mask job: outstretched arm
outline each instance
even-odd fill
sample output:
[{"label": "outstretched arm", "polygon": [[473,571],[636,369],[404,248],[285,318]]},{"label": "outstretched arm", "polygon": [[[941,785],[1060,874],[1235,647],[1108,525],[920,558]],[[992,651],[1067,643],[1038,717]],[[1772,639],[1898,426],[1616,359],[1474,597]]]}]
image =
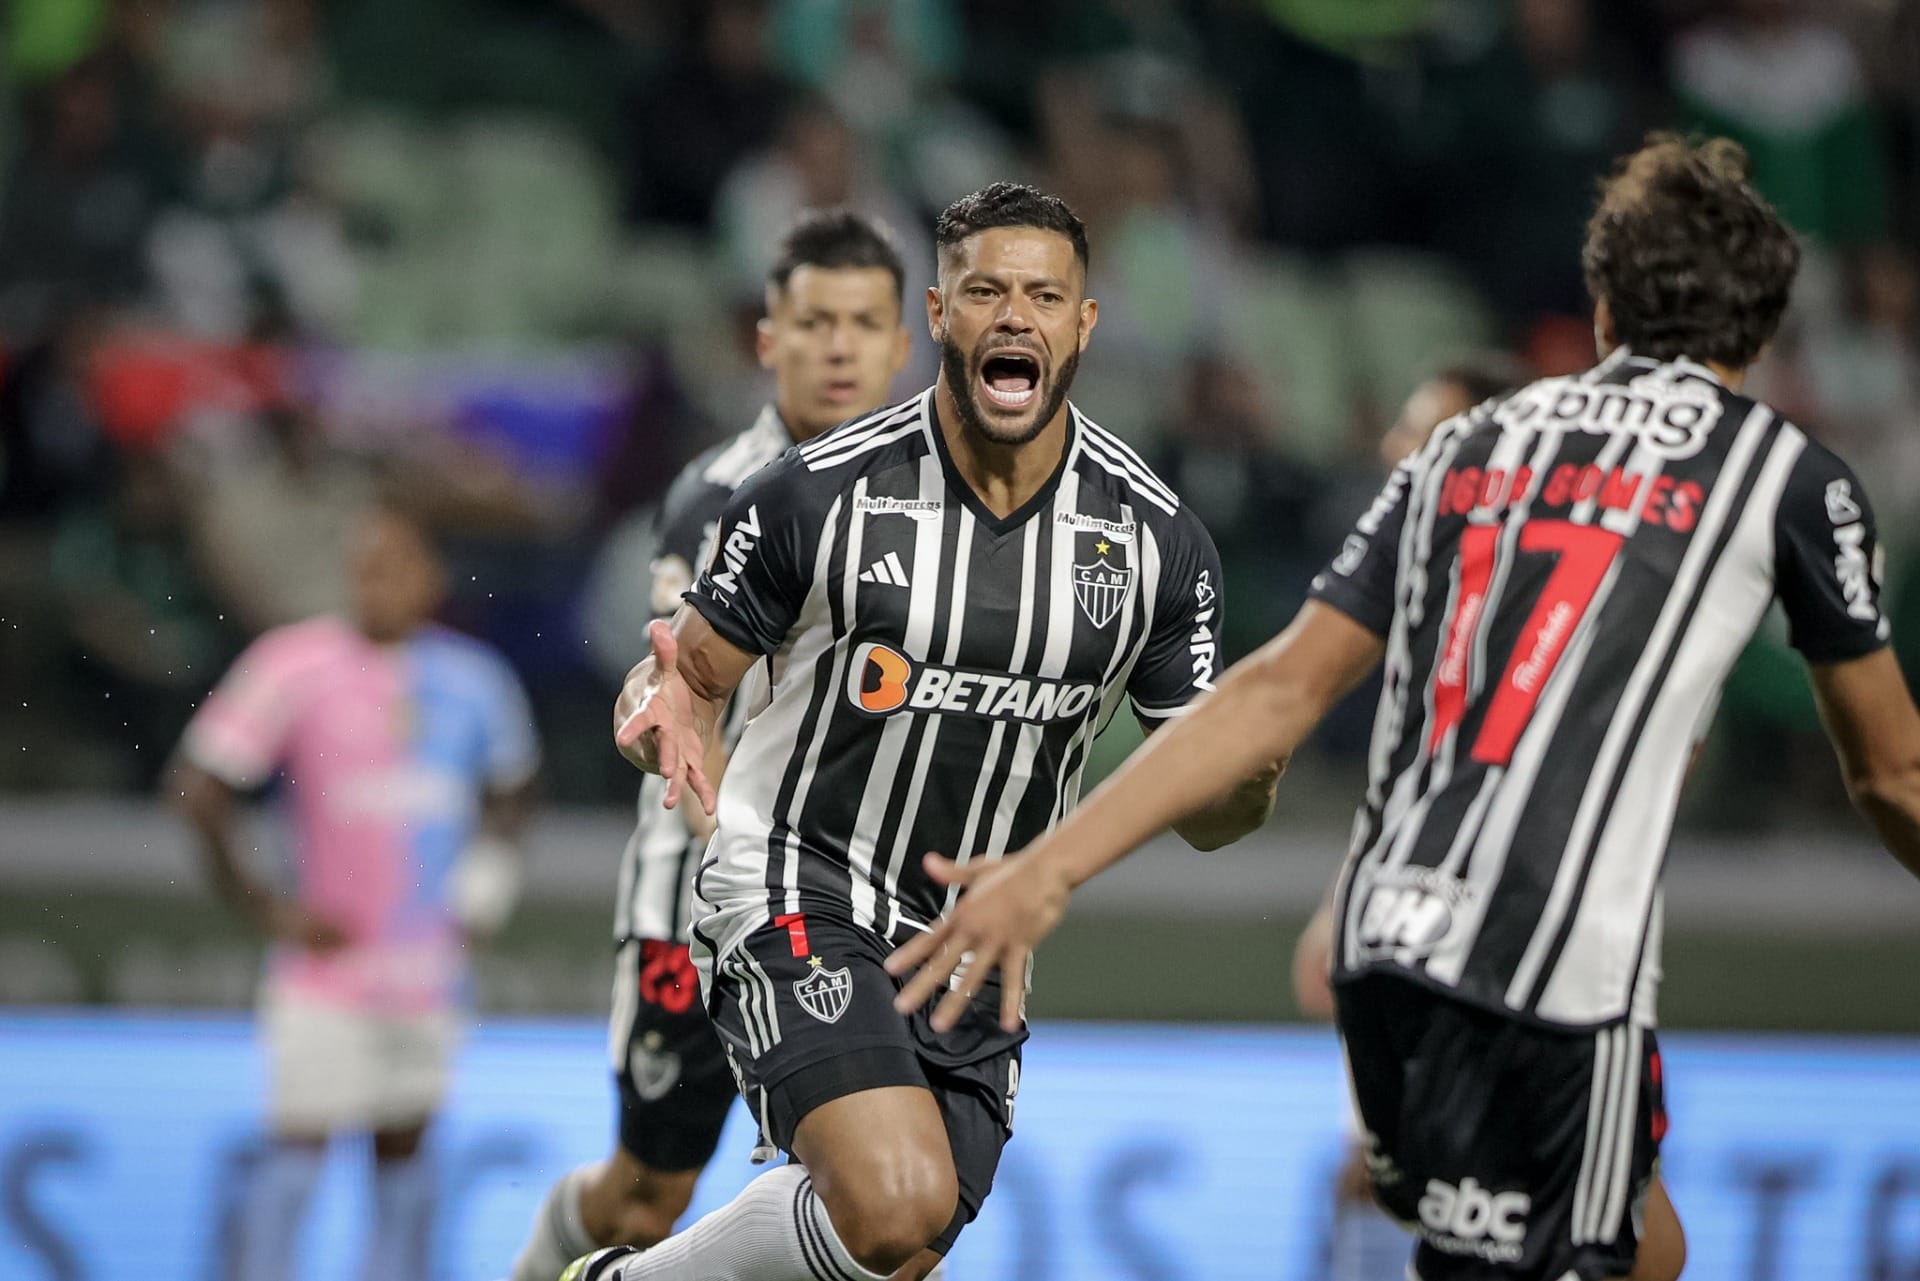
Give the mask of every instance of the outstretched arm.
[{"label": "outstretched arm", "polygon": [[668,809],[677,805],[685,788],[691,788],[707,815],[715,811],[716,785],[708,776],[706,762],[717,741],[727,699],[756,659],[719,635],[698,611],[683,605],[670,623],[656,620],[648,629],[653,652],[630,670],[614,709],[614,740],[622,755],[642,770],[660,775],[669,782],[663,802]]},{"label": "outstretched arm", "polygon": [[1810,666],[1821,717],[1836,750],[1848,791],[1856,807],[1874,826],[1888,851],[1916,876],[1920,876],[1920,718],[1892,650],[1882,649],[1851,661]]},{"label": "outstretched arm", "polygon": [[1196,850],[1211,851],[1235,842],[1264,824],[1271,815],[1276,799],[1278,782],[1287,762],[1282,758],[1267,763],[1214,802],[1171,824],[1174,831]]},{"label": "outstretched arm", "polygon": [[[938,927],[897,950],[886,964],[899,976],[921,967],[896,1001],[904,1012],[931,998],[970,952],[963,982],[952,990],[935,1015],[935,1027],[952,1026],[972,993],[994,968],[1021,975],[1032,947],[1058,923],[1070,892],[1159,831],[1219,802],[1248,778],[1289,757],[1331,706],[1369,672],[1384,652],[1380,637],[1336,609],[1311,600],[1283,633],[1232,669],[1193,710],[1151,737],[1079,809],[1023,853],[1005,860],[958,865],[930,854],[927,869],[938,880],[969,888]],[[1020,983],[1008,983],[1002,1016],[1009,1029],[1019,1024]]]}]

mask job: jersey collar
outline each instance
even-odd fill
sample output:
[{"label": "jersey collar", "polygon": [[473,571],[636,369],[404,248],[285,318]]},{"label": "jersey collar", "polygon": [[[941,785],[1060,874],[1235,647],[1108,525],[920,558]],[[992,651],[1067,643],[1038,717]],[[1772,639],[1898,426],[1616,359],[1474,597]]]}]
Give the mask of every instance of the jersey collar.
[{"label": "jersey collar", "polygon": [[1708,367],[1683,356],[1664,362],[1651,357],[1635,355],[1622,346],[1599,367],[1604,368],[1615,361],[1615,357],[1624,352],[1618,361],[1638,369],[1649,370],[1665,367],[1672,370],[1678,375],[1702,379],[1724,390],[1725,386],[1721,379]]},{"label": "jersey collar", "polygon": [[1019,528],[1036,513],[1043,510],[1052,503],[1063,476],[1077,453],[1082,429],[1078,410],[1067,401],[1068,430],[1061,456],[1056,467],[1028,501],[1004,518],[997,516],[984,502],[955,465],[940,427],[935,406],[936,388],[929,388],[922,396],[922,422],[939,459],[947,486],[996,538]]}]

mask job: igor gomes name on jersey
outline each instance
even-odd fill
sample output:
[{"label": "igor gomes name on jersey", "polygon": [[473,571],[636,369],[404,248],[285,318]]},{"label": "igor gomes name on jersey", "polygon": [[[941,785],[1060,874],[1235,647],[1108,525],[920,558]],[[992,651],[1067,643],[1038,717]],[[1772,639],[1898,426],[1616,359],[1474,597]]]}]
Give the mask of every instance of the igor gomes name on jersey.
[{"label": "igor gomes name on jersey", "polygon": [[1545,379],[1441,426],[1427,446],[1396,473],[1311,592],[1384,640],[1384,683],[1370,755],[1369,788],[1337,896],[1336,981],[1383,968],[1498,1013],[1565,1028],[1654,1019],[1662,913],[1660,872],[1687,762],[1728,672],[1775,599],[1788,619],[1790,642],[1815,664],[1854,660],[1887,644],[1872,509],[1847,466],[1769,408],[1723,386],[1710,370],[1683,360],[1659,364],[1622,350],[1582,377]]}]

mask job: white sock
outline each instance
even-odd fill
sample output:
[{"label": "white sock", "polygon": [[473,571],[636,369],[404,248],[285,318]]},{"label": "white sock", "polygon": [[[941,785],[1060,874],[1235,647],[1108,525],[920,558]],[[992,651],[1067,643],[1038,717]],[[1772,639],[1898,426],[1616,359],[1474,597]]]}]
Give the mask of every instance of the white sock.
[{"label": "white sock", "polygon": [[326,1148],[273,1142],[256,1166],[246,1193],[240,1225],[235,1274],[251,1281],[289,1281],[294,1276],[297,1241],[307,1207],[325,1165]]},{"label": "white sock", "polygon": [[1415,1243],[1413,1236],[1388,1215],[1371,1204],[1342,1200],[1337,1205],[1335,1212],[1330,1273],[1331,1281],[1376,1281],[1380,1278],[1395,1278],[1403,1275],[1411,1257]]},{"label": "white sock", "polygon": [[581,1209],[581,1190],[596,1168],[591,1165],[583,1165],[565,1174],[550,1187],[535,1216],[531,1233],[513,1265],[510,1281],[553,1281],[575,1259],[596,1249],[599,1244],[590,1238],[584,1226]]},{"label": "white sock", "polygon": [[430,1270],[432,1221],[435,1195],[434,1172],[423,1155],[405,1159],[375,1160],[373,1181],[374,1209],[372,1227],[363,1261],[362,1281],[409,1281],[427,1276]]},{"label": "white sock", "polygon": [[623,1261],[606,1281],[886,1281],[885,1275],[869,1272],[854,1260],[840,1240],[802,1165],[786,1164],[769,1171],[750,1183],[734,1201],[646,1252]]}]

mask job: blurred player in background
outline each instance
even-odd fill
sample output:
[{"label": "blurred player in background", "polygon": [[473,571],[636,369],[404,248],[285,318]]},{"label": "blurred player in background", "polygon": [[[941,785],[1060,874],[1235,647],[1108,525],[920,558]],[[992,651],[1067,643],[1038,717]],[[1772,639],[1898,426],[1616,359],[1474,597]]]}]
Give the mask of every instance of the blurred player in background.
[{"label": "blurred player in background", "polygon": [[1023,855],[991,867],[926,860],[935,880],[967,889],[943,923],[893,954],[890,971],[923,966],[898,999],[904,1009],[935,996],[967,958],[935,1021],[949,1023],[996,964],[1019,966],[1064,912],[1070,889],[1303,740],[1338,698],[1386,658],[1367,792],[1334,904],[1335,1007],[1378,1198],[1421,1236],[1408,1275],[1419,1281],[1670,1281],[1684,1266],[1685,1238],[1657,1171],[1666,1121],[1654,1029],[1662,917],[1659,874],[1694,740],[1729,669],[1776,598],[1804,659],[1852,796],[1896,858],[1920,876],[1920,719],[1888,643],[1874,516],[1857,477],[1833,454],[1739,388],[1784,314],[1800,255],[1791,232],[1747,182],[1747,158],[1735,144],[1656,138],[1620,166],[1589,225],[1583,257],[1602,362],[1582,377],[1545,379],[1446,424],[1391,477],[1286,631],[1222,678],[1218,694],[1136,752],[1092,799]]},{"label": "blurred player in background", "polygon": [[[1437,426],[1529,381],[1528,369],[1520,359],[1503,352],[1484,352],[1439,369],[1415,388],[1380,443],[1379,454],[1389,469],[1395,468],[1425,445]],[[1397,1281],[1403,1275],[1409,1235],[1374,1201],[1363,1148],[1355,1142],[1335,1177],[1333,1230],[1330,1241],[1328,1281]],[[1333,931],[1331,892],[1303,931],[1293,955],[1293,988],[1300,1012],[1311,1019],[1332,1021],[1335,1011],[1330,977]]]},{"label": "blurred player in background", "polygon": [[[756,1178],[733,1202],[644,1254],[613,1251],[580,1260],[566,1275],[593,1281],[914,1281],[929,1274],[986,1198],[1011,1127],[1023,1039],[1024,970],[980,992],[957,1027],[933,1028],[926,1009],[897,1012],[884,957],[939,916],[947,893],[920,870],[918,851],[960,845],[987,861],[1043,832],[1074,804],[1091,740],[1126,698],[1147,729],[1170,722],[1211,682],[1220,604],[1219,557],[1199,520],[1119,441],[1065,399],[1098,311],[1086,294],[1086,229],[1062,200],[1002,182],[953,203],[938,221],[938,281],[925,303],[943,363],[933,388],[787,452],[733,494],[716,535],[719,549],[671,624],[653,623],[653,654],[632,672],[615,710],[616,742],[631,761],[667,779],[666,803],[716,804],[702,764],[736,684],[765,658],[772,660],[771,701],[745,726],[719,800],[717,835],[695,879],[694,952],[705,998],[766,1138],[795,1159]],[[1183,836],[1207,849],[1238,838],[1270,813],[1274,778],[1265,775],[1182,822]]]},{"label": "blurred player in background", "polygon": [[[700,1003],[687,945],[692,873],[713,831],[713,820],[697,806],[662,807],[665,781],[650,776],[640,791],[638,821],[622,858],[615,926],[618,952],[610,1042],[620,1112],[618,1142],[607,1161],[575,1168],[549,1189],[513,1271],[513,1281],[551,1281],[576,1257],[605,1246],[651,1247],[672,1232],[718,1142],[737,1088],[718,1037]],[[676,612],[697,568],[707,565],[722,512],[735,487],[790,447],[882,405],[911,345],[903,320],[904,265],[888,232],[859,214],[838,209],[804,214],[788,232],[766,283],[766,315],[758,327],[759,358],[774,377],[774,398],[751,427],[693,460],[678,476],[660,512],[652,588],[653,609],[663,619]],[[734,699],[727,730],[707,759],[707,776],[717,785],[753,692],[744,688]]]},{"label": "blurred player in background", "polygon": [[[171,791],[201,838],[214,884],[273,944],[260,1002],[272,1144],[244,1198],[234,1274],[245,1281],[275,1281],[295,1275],[295,1242],[332,1136],[371,1133],[374,1156],[374,1220],[361,1275],[365,1281],[411,1281],[427,1275],[434,1185],[420,1150],[426,1127],[442,1101],[460,1031],[468,936],[496,930],[510,911],[519,880],[518,849],[539,752],[528,704],[505,660],[485,645],[430,623],[443,597],[444,567],[423,529],[394,510],[381,508],[366,517],[353,534],[350,556],[353,617],[324,616],[268,631],[251,645],[197,712],[180,745]],[[236,800],[278,776],[292,817],[292,888],[286,892],[257,878],[241,852]]]}]

